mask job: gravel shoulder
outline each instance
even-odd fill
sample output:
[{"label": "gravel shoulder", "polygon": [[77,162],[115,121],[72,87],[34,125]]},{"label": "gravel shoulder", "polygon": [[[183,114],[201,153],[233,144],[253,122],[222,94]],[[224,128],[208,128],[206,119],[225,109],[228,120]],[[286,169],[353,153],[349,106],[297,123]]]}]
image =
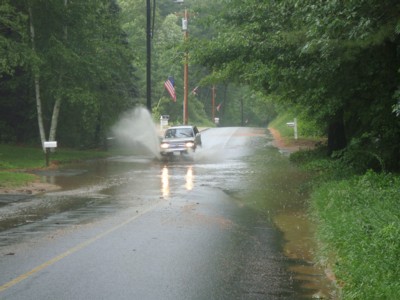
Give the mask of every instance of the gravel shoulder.
[{"label": "gravel shoulder", "polygon": [[22,195],[35,195],[52,191],[56,191],[56,190],[60,189],[60,187],[56,185],[47,183],[39,182],[41,181],[38,181],[30,183],[27,185],[22,186],[15,188],[0,188],[0,199],[1,199],[3,195],[9,195],[13,194]]}]

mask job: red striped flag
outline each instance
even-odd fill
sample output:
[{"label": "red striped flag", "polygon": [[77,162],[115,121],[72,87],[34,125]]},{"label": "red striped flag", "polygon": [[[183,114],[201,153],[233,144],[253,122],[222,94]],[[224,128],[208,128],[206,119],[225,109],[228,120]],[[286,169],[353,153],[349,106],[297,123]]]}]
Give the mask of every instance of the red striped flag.
[{"label": "red striped flag", "polygon": [[176,102],[176,94],[174,86],[174,80],[171,76],[165,81],[164,86],[170,95],[174,102]]}]

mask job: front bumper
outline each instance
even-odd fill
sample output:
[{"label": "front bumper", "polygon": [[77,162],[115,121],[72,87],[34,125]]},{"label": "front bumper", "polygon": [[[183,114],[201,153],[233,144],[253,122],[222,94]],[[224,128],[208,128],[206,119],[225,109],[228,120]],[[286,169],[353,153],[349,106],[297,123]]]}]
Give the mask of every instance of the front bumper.
[{"label": "front bumper", "polygon": [[195,143],[191,142],[183,142],[181,143],[163,143],[162,142],[160,151],[161,155],[170,155],[176,153],[183,153],[194,152],[196,147]]}]

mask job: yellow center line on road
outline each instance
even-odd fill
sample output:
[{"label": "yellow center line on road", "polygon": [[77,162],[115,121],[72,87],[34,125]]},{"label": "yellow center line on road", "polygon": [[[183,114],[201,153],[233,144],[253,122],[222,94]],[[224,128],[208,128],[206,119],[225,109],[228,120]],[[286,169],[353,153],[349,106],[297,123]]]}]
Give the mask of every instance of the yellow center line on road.
[{"label": "yellow center line on road", "polygon": [[153,206],[139,213],[123,222],[100,234],[90,239],[85,241],[57,256],[38,266],[31,270],[0,286],[0,293],[30,277],[61,260],[70,255],[86,247],[105,236],[109,234],[126,225],[154,208]]}]

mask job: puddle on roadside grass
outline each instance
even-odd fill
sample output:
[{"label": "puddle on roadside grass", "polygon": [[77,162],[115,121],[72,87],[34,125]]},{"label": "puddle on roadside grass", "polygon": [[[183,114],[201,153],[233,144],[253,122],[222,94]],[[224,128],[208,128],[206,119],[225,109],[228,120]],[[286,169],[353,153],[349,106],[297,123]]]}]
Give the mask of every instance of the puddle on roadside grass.
[{"label": "puddle on roadside grass", "polygon": [[276,215],[273,219],[275,224],[283,234],[284,241],[283,250],[285,255],[294,263],[289,267],[289,271],[293,273],[296,280],[301,283],[303,290],[310,291],[309,298],[316,299],[336,299],[333,288],[333,284],[326,275],[323,267],[315,264],[314,252],[316,248],[315,242],[313,238],[313,231],[312,224],[308,219],[305,213],[299,211],[297,212],[287,212]]},{"label": "puddle on roadside grass", "polygon": [[300,283],[300,288],[306,299],[338,299],[333,283],[325,273],[324,269],[316,263],[315,251],[316,247],[314,237],[313,226],[306,213],[309,199],[307,183],[308,174],[300,170],[290,162],[287,156],[282,154],[268,143],[258,148],[255,154],[248,159],[249,167],[254,172],[249,189],[242,198],[245,203],[263,214],[277,227],[282,234],[282,251],[290,261],[289,270],[296,281]]}]

